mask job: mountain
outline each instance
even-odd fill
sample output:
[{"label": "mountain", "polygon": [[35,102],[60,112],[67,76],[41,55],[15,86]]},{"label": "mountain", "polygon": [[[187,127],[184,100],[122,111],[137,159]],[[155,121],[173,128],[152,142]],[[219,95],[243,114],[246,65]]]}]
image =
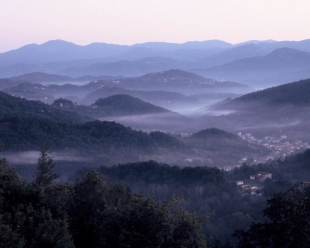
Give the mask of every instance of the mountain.
[{"label": "mountain", "polygon": [[273,50],[269,49],[263,48],[255,44],[251,43],[247,44],[246,44],[234,47],[230,49],[210,57],[205,60],[208,62],[209,67],[214,66],[216,66],[221,65],[241,59],[255,57],[262,56],[266,55],[272,51]]},{"label": "mountain", "polygon": [[[69,83],[61,85],[55,84],[45,85],[37,83],[26,82],[16,81],[11,81],[14,83],[8,85],[9,87],[4,88],[4,84],[2,90],[7,93],[11,95],[22,97],[31,100],[38,100],[47,103],[52,103],[56,99],[61,98],[74,98],[78,101],[79,99],[84,97],[88,94],[92,92],[101,88],[106,81],[99,81],[101,82],[96,81],[83,85],[69,84]],[[47,75],[48,76],[43,78],[47,79],[51,79],[50,75]],[[38,78],[33,78],[31,74],[31,80],[38,80]],[[111,85],[110,81],[107,81],[107,84]],[[91,102],[92,104],[98,98]]]},{"label": "mountain", "polygon": [[256,43],[260,48],[270,50],[272,51],[273,50],[281,48],[289,48],[298,50],[306,52],[310,52],[310,39],[305,39],[307,40],[295,41],[284,41],[264,42]]},{"label": "mountain", "polygon": [[15,81],[7,78],[3,78],[1,79],[0,80],[0,90],[5,89],[3,88],[13,87],[21,83],[17,81]]},{"label": "mountain", "polygon": [[46,84],[60,84],[69,83],[82,84],[82,83],[94,81],[99,80],[109,80],[116,79],[116,77],[103,75],[99,76],[94,76],[86,75],[76,78],[65,76],[55,74],[51,74],[40,72],[34,72],[26,74],[25,74],[18,76],[9,78],[11,79],[9,80],[19,81],[23,81],[35,83]]},{"label": "mountain", "polygon": [[176,107],[186,106],[190,106],[195,105],[199,103],[199,99],[195,97],[187,96],[189,97],[183,95],[179,93],[164,91],[158,91],[128,90],[117,87],[102,87],[99,89],[94,91],[86,96],[82,99],[80,101],[81,104],[89,105],[95,102],[97,99],[106,97],[119,94],[125,94],[148,102],[155,105],[170,109],[170,110]]},{"label": "mountain", "polygon": [[10,78],[11,80],[24,81],[36,83],[53,83],[70,82],[74,81],[74,79],[70,77],[53,74],[49,74],[40,72],[35,72],[27,74],[26,74],[15,77],[12,77]]},{"label": "mountain", "polygon": [[[210,75],[204,74],[203,73],[204,69],[218,66],[238,60],[258,56],[262,56],[277,49],[290,48],[306,52],[310,52],[310,40],[296,41],[249,41],[233,45],[222,41],[217,40],[201,41],[193,41],[180,44],[160,42],[150,42],[128,46],[100,43],[94,43],[84,46],[77,45],[73,43],[60,40],[53,40],[40,45],[32,44],[4,53],[0,53],[0,77],[12,77],[30,73],[37,72],[52,74],[59,74],[71,77],[80,77],[85,75],[96,76],[141,76],[148,73],[158,72],[171,69],[192,70],[196,69],[203,70],[200,72],[208,77],[212,77],[213,70],[208,72]],[[253,80],[249,75],[246,77],[233,77],[227,78],[225,74],[220,74],[216,72],[217,79],[223,79],[235,81],[240,78],[246,83],[246,79]],[[291,72],[288,78],[296,79],[297,73]],[[279,75],[273,75],[272,79],[276,79]],[[266,77],[259,80],[270,80]],[[280,78],[284,78],[283,74]]]},{"label": "mountain", "polygon": [[59,121],[69,123],[80,123],[91,120],[91,118],[80,115],[79,114],[67,111],[63,111],[56,109],[51,106],[38,101],[30,101],[22,98],[14,97],[0,91],[0,119],[9,116],[39,116],[43,118],[52,122],[56,121],[57,122]]},{"label": "mountain", "polygon": [[[100,120],[112,120],[127,126],[129,126],[137,130],[142,130],[150,132],[156,130],[161,130],[167,132],[181,132],[194,125],[194,121],[180,114],[149,103],[150,101],[147,97],[159,100],[165,92],[142,92],[126,91],[126,93],[131,93],[143,96],[147,99],[144,101],[129,95],[121,94],[117,94],[104,98],[99,98],[96,102],[89,106],[73,105],[75,106],[68,109],[70,109],[84,115],[90,116]],[[167,92],[166,94],[172,96],[174,93]],[[172,103],[176,104],[176,100],[171,100]],[[117,88],[113,88],[112,90],[117,90]],[[178,103],[181,104],[182,100]]]},{"label": "mountain", "polygon": [[[89,163],[100,164],[103,158],[106,164],[112,164],[124,161],[138,161],[140,156],[158,156],[159,149],[162,154],[163,149],[171,149],[175,152],[182,148],[181,142],[165,134],[151,135],[140,131],[136,131],[117,123],[109,121],[90,121],[91,119],[80,115],[75,112],[62,110],[36,101],[30,101],[10,96],[0,91],[0,139],[5,143],[6,152],[37,150],[45,143],[53,150],[58,150],[64,153],[73,154],[82,161],[86,159]],[[163,144],[163,140],[169,140],[169,144]]]},{"label": "mountain", "polygon": [[204,69],[196,69],[192,72],[202,75],[219,79],[220,78],[224,78],[227,80],[231,80],[240,82],[244,82],[249,85],[259,88],[286,83],[288,78],[282,73],[289,73],[295,77],[295,80],[300,80],[299,71],[301,71],[310,68],[310,53],[288,48],[281,48],[273,51],[265,56],[242,59],[231,62],[220,66]]},{"label": "mountain", "polygon": [[178,106],[182,104],[192,105],[200,102],[194,97],[187,97],[179,93],[171,92],[158,91],[128,90],[121,88],[115,86],[119,80],[99,80],[83,85],[68,84],[60,85],[55,84],[49,85],[43,85],[43,84],[15,81],[7,79],[0,79],[0,87],[5,92],[11,95],[22,97],[32,100],[38,100],[47,103],[53,103],[55,99],[62,98],[72,99],[76,102],[88,105],[93,104],[97,99],[119,94],[126,94],[132,96],[159,106]]},{"label": "mountain", "polygon": [[[10,66],[16,64],[39,64],[57,61],[61,61],[80,60],[109,57],[118,57],[119,59],[123,59],[127,57],[133,58],[130,53],[138,58],[146,57],[145,55],[151,56],[158,56],[167,50],[172,51],[179,49],[192,49],[196,50],[209,49],[225,49],[231,47],[231,44],[221,41],[213,40],[215,41],[193,42],[189,42],[182,44],[158,42],[151,42],[129,46],[101,43],[94,43],[84,46],[77,45],[71,42],[60,40],[52,40],[40,45],[34,44],[29,44],[17,49],[0,54],[0,67]],[[136,55],[142,52],[144,55]]]},{"label": "mountain", "polygon": [[85,75],[94,75],[92,76],[102,75],[119,76],[134,77],[141,76],[148,73],[158,72],[167,70],[172,69],[182,69],[180,70],[191,69],[203,66],[204,62],[202,61],[197,61],[177,60],[169,58],[163,57],[148,57],[140,59],[131,61],[125,60],[121,60],[113,62],[106,62],[96,63],[89,66],[79,67],[74,67],[68,68],[59,72],[59,74],[70,76],[77,77]]},{"label": "mountain", "polygon": [[217,104],[213,108],[218,111],[226,112],[229,114],[224,114],[220,116],[214,116],[206,115],[200,120],[205,126],[210,127],[216,126],[216,127],[227,130],[231,132],[241,132],[253,134],[257,137],[265,138],[267,135],[278,139],[282,136],[288,137],[289,141],[302,140],[309,143],[310,123],[310,116],[309,112],[310,106],[310,79],[300,81],[274,87],[244,95],[233,100]]},{"label": "mountain", "polygon": [[[25,156],[29,150],[37,150],[43,143],[48,144],[53,151],[62,151],[63,156],[73,156],[79,161],[87,161],[87,165],[102,165],[102,160],[107,165],[123,162],[134,161],[147,160],[151,159],[161,161],[168,161],[182,165],[190,163],[197,160],[197,164],[224,165],[223,160],[230,160],[231,153],[225,153],[228,157],[221,157],[220,161],[211,156],[212,151],[206,146],[201,154],[197,154],[180,136],[176,137],[156,131],[149,134],[141,131],[136,131],[112,121],[88,121],[91,120],[71,111],[66,111],[39,102],[27,100],[10,96],[4,93],[0,93],[0,138],[5,145],[5,152],[14,156],[14,152],[19,151],[15,156]],[[224,142],[219,150],[226,149]],[[185,124],[183,120],[178,119],[176,122],[181,122]],[[72,102],[67,102],[72,107]],[[151,126],[154,126],[154,119]],[[233,156],[237,159],[236,155]]]},{"label": "mountain", "polygon": [[45,63],[55,61],[62,61],[82,59],[88,59],[104,57],[114,56],[122,53],[128,50],[128,46],[115,45],[102,43],[93,43],[89,45],[85,46],[80,46],[73,43],[60,40],[53,40],[47,42],[40,45],[34,44],[27,45],[15,50],[9,51],[5,53],[0,53],[0,66],[7,66],[20,63],[32,64],[41,63]]},{"label": "mountain", "polygon": [[105,98],[101,98],[96,101],[91,107],[100,109],[101,110],[105,111],[107,115],[128,115],[143,114],[158,113],[167,112],[169,111],[165,109],[151,104],[143,101],[137,98],[127,95],[123,94],[125,95],[115,95]]},{"label": "mountain", "polygon": [[104,98],[99,98],[96,102],[89,106],[85,106],[75,105],[72,101],[65,99],[58,99],[53,102],[52,106],[58,107],[66,110],[75,111],[84,115],[91,116],[98,119],[104,117],[137,115],[148,114],[161,113],[170,112],[165,109],[143,101],[139,99],[128,95],[122,94],[114,95]]},{"label": "mountain", "polygon": [[194,133],[189,137],[192,139],[205,139],[220,138],[224,138],[234,140],[236,140],[241,139],[236,135],[232,134],[223,130],[221,130],[216,128],[212,128],[210,129],[205,129],[198,132]]},{"label": "mountain", "polygon": [[119,87],[132,90],[165,91],[175,92],[187,95],[199,93],[222,92],[239,93],[239,94],[253,91],[250,87],[238,83],[226,81],[221,81],[203,77],[192,73],[177,69],[172,69],[166,71],[151,73],[149,73],[140,77],[128,78],[119,79],[114,81],[114,85],[118,85],[116,86]]},{"label": "mountain", "polygon": [[209,40],[205,41],[191,41],[180,44],[173,43],[159,42],[148,42],[139,44],[135,44],[134,47],[146,47],[156,49],[165,50],[186,49],[199,49],[197,50],[207,49],[220,48],[224,49],[231,48],[233,45],[229,43],[219,40]]},{"label": "mountain", "polygon": [[267,89],[247,94],[224,104],[219,108],[242,109],[247,109],[252,107],[259,108],[264,108],[266,109],[275,108],[294,107],[299,108],[306,107],[310,107],[310,79],[307,79],[296,82],[290,83]]},{"label": "mountain", "polygon": [[[265,148],[256,145],[250,144],[240,138],[236,135],[226,131],[216,128],[208,128],[197,132],[183,139],[185,144],[190,147],[193,147],[197,153],[197,156],[208,157],[210,161],[216,161],[223,166],[236,163],[242,157],[261,156],[267,152]],[[227,161],[227,157],[231,159],[231,162]]]}]

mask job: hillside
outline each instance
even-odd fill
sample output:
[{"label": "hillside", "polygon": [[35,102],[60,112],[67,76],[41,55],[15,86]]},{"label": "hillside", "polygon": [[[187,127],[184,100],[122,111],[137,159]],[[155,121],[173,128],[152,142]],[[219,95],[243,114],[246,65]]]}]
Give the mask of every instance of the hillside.
[{"label": "hillside", "polygon": [[89,45],[85,46],[77,45],[73,43],[61,40],[52,40],[47,42],[40,45],[35,44],[31,44],[27,45],[15,50],[0,54],[0,65],[10,65],[20,63],[26,63],[30,64],[39,63],[45,63],[55,61],[61,61],[81,59],[88,59],[102,57],[106,57],[116,55],[124,52],[128,50],[127,46],[104,44],[106,43],[93,43]]},{"label": "hillside", "polygon": [[53,102],[52,106],[65,110],[74,111],[84,115],[93,117],[98,119],[99,118],[116,116],[120,116],[139,115],[145,114],[166,113],[170,111],[133,97],[129,95],[123,94],[117,94],[104,98],[100,98],[92,104],[88,106],[73,104],[73,102],[69,100],[60,98]]},{"label": "hillside", "polygon": [[50,74],[39,72],[32,72],[34,73],[25,74],[18,76],[9,78],[12,80],[19,81],[24,81],[36,83],[56,83],[71,82],[75,80],[75,79],[65,76],[58,75],[54,74]]},{"label": "hillside", "polygon": [[220,108],[228,108],[232,109],[236,108],[247,109],[252,107],[261,108],[280,108],[292,106],[299,107],[310,107],[310,79],[307,79],[296,82],[294,82],[256,92],[250,93],[235,99],[221,106]]},{"label": "hillside", "polygon": [[241,59],[222,65],[215,67],[204,69],[196,69],[191,71],[200,75],[205,75],[217,79],[222,78],[239,82],[243,82],[251,86],[254,86],[258,88],[266,87],[286,83],[290,80],[300,80],[301,79],[299,72],[310,68],[310,53],[290,48],[279,48],[264,56]]},{"label": "hillside", "polygon": [[[126,94],[139,99],[172,111],[181,113],[188,108],[203,105],[205,101],[207,101],[212,97],[186,96],[180,93],[165,91],[154,91],[132,90],[128,90],[117,87],[102,87],[89,94],[80,100],[79,103],[87,105],[90,105],[100,98],[103,98],[119,94]],[[226,95],[221,95],[216,97],[218,98],[222,99]]]},{"label": "hillside", "polygon": [[191,139],[204,139],[221,138],[234,140],[238,140],[239,138],[239,137],[226,131],[215,128],[210,128],[212,129],[205,129],[195,133],[190,136]]},{"label": "hillside", "polygon": [[115,95],[105,98],[101,98],[96,101],[91,107],[100,109],[102,111],[106,112],[106,115],[124,115],[143,114],[158,113],[167,112],[169,111],[165,109],[151,104],[143,101],[137,98],[127,95],[123,94],[125,95]]},{"label": "hillside", "polygon": [[[89,118],[80,115],[72,111],[63,111],[67,107],[77,107],[73,103],[67,100],[62,100],[63,106],[58,108],[34,101],[13,97],[1,92],[0,97],[1,108],[0,117],[0,139],[5,144],[6,152],[37,150],[43,143],[47,143],[51,149],[65,153],[71,154],[82,161],[86,159],[90,164],[97,163],[102,164],[104,160],[106,164],[153,159],[161,162],[168,161],[182,165],[187,165],[195,162],[196,165],[203,165],[224,166],[228,161],[237,162],[240,158],[239,151],[250,151],[257,154],[263,152],[257,147],[243,147],[235,145],[231,148],[230,141],[220,135],[214,135],[221,145],[217,146],[213,139],[205,139],[203,147],[196,139],[187,139],[177,135],[175,137],[158,131],[147,133],[140,131],[136,131],[130,128],[111,121],[95,121],[89,122]],[[166,111],[147,115],[134,115],[130,118],[120,119],[121,123],[131,123],[136,129],[162,130],[167,124],[171,130],[176,130],[179,125],[193,125],[186,117]],[[121,96],[111,97],[108,101],[117,99],[125,97]],[[136,100],[129,97],[130,101],[136,102]],[[146,104],[149,110],[151,105]],[[60,104],[60,100],[55,102]],[[223,156],[218,156],[219,152]]]},{"label": "hillside", "polygon": [[0,90],[5,89],[3,88],[13,87],[21,83],[19,82],[17,82],[13,80],[5,78],[1,78],[0,81]]},{"label": "hillside", "polygon": [[154,57],[143,57],[143,58],[131,61],[123,59],[118,61],[106,62],[95,63],[89,66],[71,67],[61,71],[59,71],[59,74],[75,77],[86,75],[91,75],[95,76],[102,75],[118,76],[131,77],[138,77],[148,73],[159,72],[175,68],[183,70],[190,69],[203,66],[203,61],[196,61],[178,60],[165,57],[160,57],[156,56]]},{"label": "hillside", "polygon": [[185,95],[205,93],[233,93],[244,94],[253,91],[253,89],[243,84],[227,81],[216,80],[208,78],[203,77],[196,74],[177,69],[173,69],[165,71],[150,73],[139,77],[127,78],[121,78],[116,80],[110,81],[109,85],[105,83],[105,86],[114,87],[116,86],[124,89],[131,90],[156,91],[167,91],[180,93]]},{"label": "hillside", "polygon": [[181,70],[177,69],[172,69],[170,70],[154,73],[150,73],[140,77],[136,78],[131,78],[120,80],[120,84],[127,88],[134,89],[141,88],[152,90],[167,90],[182,93],[187,95],[190,94],[206,92],[211,92],[224,91],[229,89],[227,88],[238,90],[241,92],[248,92],[252,90],[248,86],[233,82],[224,81],[220,81],[200,76],[196,74]]},{"label": "hillside", "polygon": [[271,49],[265,48],[260,47],[258,44],[248,43],[250,44],[245,44],[231,48],[231,49],[227,50],[215,55],[208,58],[206,60],[208,63],[208,67],[216,66],[221,65],[232,62],[236,60],[237,60],[254,57],[262,56],[266,55],[272,51]]},{"label": "hillside", "polygon": [[[307,69],[303,63],[290,64],[289,68],[279,60],[276,66],[268,60],[267,53],[272,53],[277,50],[288,49],[310,53],[310,40],[294,41],[248,41],[233,45],[222,41],[214,40],[198,42],[196,41],[179,44],[160,42],[150,42],[126,46],[101,43],[94,43],[83,46],[60,40],[53,40],[40,45],[30,44],[15,50],[0,54],[0,77],[14,77],[35,72],[60,75],[77,78],[86,76],[97,77],[93,80],[105,77],[111,78],[123,76],[138,77],[148,73],[152,73],[175,69],[191,71],[200,75],[219,80],[234,81],[260,88],[289,82],[310,77],[310,73],[302,74],[303,70]],[[258,75],[263,69],[262,63],[267,65],[267,71]],[[299,60],[293,56],[293,62]]]},{"label": "hillside", "polygon": [[290,141],[302,140],[307,143],[310,139],[310,117],[309,113],[310,103],[310,79],[304,80],[262,90],[242,96],[233,100],[223,102],[213,106],[213,109],[221,111],[228,111],[229,114],[218,116],[205,115],[201,120],[208,128],[213,126],[233,132],[240,132],[251,133],[255,136],[261,139],[267,136],[275,137],[278,140],[281,136],[288,137]]},{"label": "hillside", "polygon": [[[109,164],[127,161],[135,161],[139,160],[139,156],[157,156],[160,149],[176,152],[183,147],[180,142],[171,137],[166,134],[148,134],[140,131],[136,131],[117,123],[109,121],[95,121],[89,122],[90,118],[81,116],[75,112],[62,110],[45,104],[40,102],[27,100],[10,96],[0,92],[0,139],[5,145],[5,152],[37,150],[46,142],[52,150],[60,150],[65,153],[78,153],[77,158],[83,157],[83,160],[87,159],[91,163],[97,162],[104,158],[107,164]],[[167,144],[163,140],[169,141]]]},{"label": "hillside", "polygon": [[[241,157],[261,156],[267,153],[267,151],[265,148],[248,143],[243,140],[236,135],[226,131],[216,128],[207,128],[195,133],[188,137],[184,139],[185,143],[189,146],[195,148],[198,153],[205,156],[212,160],[217,160],[221,161],[222,165],[226,166],[232,162],[236,163]],[[230,162],[224,158],[230,157],[231,161]]]},{"label": "hillside", "polygon": [[48,120],[58,121],[62,122],[71,123],[80,123],[91,120],[91,118],[83,116],[73,112],[59,110],[51,106],[38,101],[30,101],[22,98],[14,97],[0,91],[0,118],[11,116],[35,116],[44,118]]},{"label": "hillside", "polygon": [[84,85],[66,84],[61,85],[53,84],[46,85],[38,83],[26,82],[12,81],[8,81],[14,83],[8,84],[7,87],[3,86],[3,91],[11,95],[22,97],[31,100],[38,100],[42,102],[49,103],[53,103],[54,100],[58,98],[62,98],[66,97],[79,99],[84,97],[88,94],[96,90],[101,88],[105,81],[95,81]]}]

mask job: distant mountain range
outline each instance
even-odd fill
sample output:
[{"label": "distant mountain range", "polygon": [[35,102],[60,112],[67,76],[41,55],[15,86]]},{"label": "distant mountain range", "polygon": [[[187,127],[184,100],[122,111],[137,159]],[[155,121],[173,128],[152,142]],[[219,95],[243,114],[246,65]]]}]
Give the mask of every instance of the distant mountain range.
[{"label": "distant mountain range", "polygon": [[[195,107],[199,108],[216,101],[222,100],[228,97],[235,97],[239,95],[253,91],[253,89],[245,85],[227,81],[218,81],[181,70],[169,70],[158,73],[147,74],[141,77],[129,78],[114,78],[104,77],[103,81],[98,76],[93,82],[85,84],[81,83],[80,78],[74,78],[52,74],[38,73],[33,73],[0,80],[0,89],[9,94],[26,98],[32,100],[39,100],[46,103],[52,103],[59,98],[65,98],[71,100],[76,103],[88,105],[93,104],[97,99],[119,94],[125,94],[167,109],[178,112],[184,109]],[[48,81],[53,84],[47,84]]]},{"label": "distant mountain range", "polygon": [[[88,80],[88,76],[137,77],[149,73],[159,72],[174,69],[180,69],[194,72],[210,78],[229,81],[235,81],[253,86],[257,88],[263,88],[309,77],[310,67],[306,59],[304,64],[300,63],[303,56],[299,52],[310,53],[310,40],[296,41],[249,41],[234,45],[218,40],[199,42],[189,42],[182,44],[178,44],[159,42],[152,42],[128,46],[100,43],[95,43],[85,46],[80,46],[66,41],[54,40],[41,45],[31,44],[15,50],[0,54],[0,77],[14,77],[29,73],[38,72],[74,77],[83,77]],[[297,61],[292,63],[289,59]]]},{"label": "distant mountain range", "polygon": [[309,71],[310,65],[310,52],[305,52],[290,48],[281,48],[273,51],[267,55],[241,59],[215,67],[203,69],[196,69],[192,72],[217,79],[225,78],[229,78],[234,81],[241,82],[259,88],[263,88],[280,84],[289,80],[298,80],[310,77]]},{"label": "distant mountain range", "polygon": [[[180,49],[193,49],[197,50],[220,49],[227,49],[233,46],[231,44],[221,41],[213,40],[215,41],[195,42],[188,42],[183,44],[179,44],[160,42],[153,42],[138,44],[131,46],[120,45],[101,43],[93,43],[86,46],[82,46],[61,40],[53,40],[42,44],[43,45],[32,44],[24,46],[18,49],[6,52],[0,54],[0,66],[6,66],[21,63],[29,64],[46,63],[56,61],[85,60],[90,59],[115,57],[120,59],[129,58],[128,54],[133,51],[134,56],[138,51],[144,51],[145,54],[141,57],[147,57],[152,56],[161,52],[174,51]],[[150,54],[147,53],[150,51],[156,51]]]}]

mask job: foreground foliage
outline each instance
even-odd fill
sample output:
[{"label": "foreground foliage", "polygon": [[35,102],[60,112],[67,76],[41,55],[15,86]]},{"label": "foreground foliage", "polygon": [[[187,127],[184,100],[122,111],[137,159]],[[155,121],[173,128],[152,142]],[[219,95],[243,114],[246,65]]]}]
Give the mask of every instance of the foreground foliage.
[{"label": "foreground foliage", "polygon": [[267,201],[268,206],[264,211],[264,215],[269,217],[269,222],[252,224],[249,230],[245,231],[236,231],[234,235],[239,238],[239,247],[243,248],[260,247],[288,248],[299,247],[309,247],[310,237],[310,210],[309,185],[302,183],[300,183],[286,191],[275,194],[272,198]]},{"label": "foreground foliage", "polygon": [[1,160],[0,169],[0,247],[26,247],[62,247],[109,247],[113,248],[122,247],[206,247],[206,242],[201,232],[201,219],[194,213],[187,212],[178,206],[178,200],[174,198],[159,204],[154,197],[147,198],[137,194],[133,194],[128,187],[106,183],[97,171],[93,170],[86,173],[80,181],[74,184],[52,183],[56,176],[51,172],[52,162],[46,151],[42,149],[40,158],[38,162],[39,168],[36,179],[33,183],[23,181],[15,170],[9,167],[4,160]]}]

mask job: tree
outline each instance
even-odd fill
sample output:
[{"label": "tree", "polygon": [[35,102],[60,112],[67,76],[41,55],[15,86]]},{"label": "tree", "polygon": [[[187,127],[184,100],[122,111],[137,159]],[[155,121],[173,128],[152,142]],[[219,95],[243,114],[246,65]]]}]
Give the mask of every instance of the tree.
[{"label": "tree", "polygon": [[140,195],[132,193],[128,187],[116,184],[105,183],[101,175],[96,170],[92,170],[83,176],[83,180],[75,185],[75,198],[70,211],[69,211],[71,223],[70,224],[74,241],[76,247],[108,247],[115,248],[136,247],[161,248],[168,247],[172,248],[176,247],[191,248],[206,248],[206,243],[205,238],[201,233],[202,224],[200,219],[193,213],[189,213],[178,207],[178,200],[174,199],[160,203],[153,197],[146,198]]},{"label": "tree", "polygon": [[[52,248],[56,247],[63,248],[74,248],[73,243],[68,224],[65,204],[72,199],[70,197],[70,188],[65,185],[54,185],[44,188],[39,187],[35,184],[29,183],[21,179],[16,170],[8,166],[5,161],[0,164],[0,247],[5,247],[12,248],[16,247],[21,248],[40,248],[38,247]],[[45,149],[40,159],[41,165],[46,164],[51,165],[52,163]],[[48,183],[50,178],[55,178],[51,176],[47,177],[46,172],[41,175],[41,180],[37,176],[38,185],[44,185],[40,182]]]},{"label": "tree", "polygon": [[278,248],[309,247],[310,237],[310,208],[309,185],[302,183],[298,183],[287,191],[276,194],[270,199],[267,202],[268,207],[264,211],[265,216],[269,217],[270,221],[263,223],[252,224],[248,231],[236,231],[233,235],[239,238],[239,247],[271,247]]},{"label": "tree", "polygon": [[35,184],[39,186],[43,187],[47,186],[52,183],[52,181],[58,178],[60,176],[59,175],[52,172],[52,170],[55,166],[52,157],[49,156],[50,152],[48,150],[47,146],[44,145],[41,149],[40,154],[40,156],[38,160],[38,169],[35,180]]}]

